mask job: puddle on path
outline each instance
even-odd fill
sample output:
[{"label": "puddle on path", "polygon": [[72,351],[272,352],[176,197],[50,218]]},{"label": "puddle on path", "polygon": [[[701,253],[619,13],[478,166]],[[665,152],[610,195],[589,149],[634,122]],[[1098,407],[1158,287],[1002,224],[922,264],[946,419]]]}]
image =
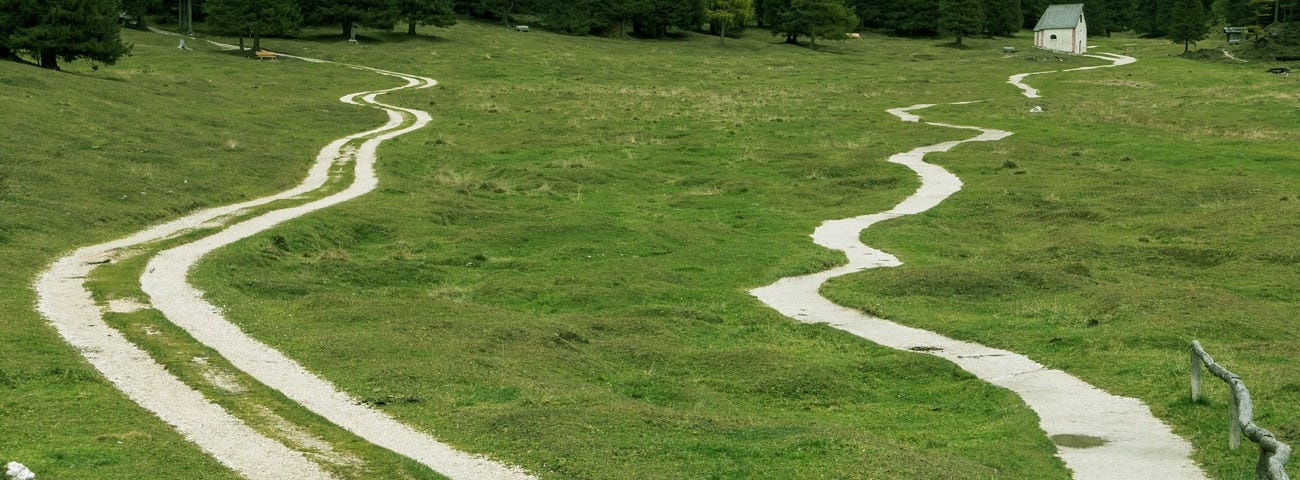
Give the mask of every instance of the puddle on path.
[{"label": "puddle on path", "polygon": [[1106,444],[1108,441],[1103,438],[1093,436],[1076,434],[1060,434],[1049,437],[1057,446],[1072,448],[1089,448],[1098,447]]}]

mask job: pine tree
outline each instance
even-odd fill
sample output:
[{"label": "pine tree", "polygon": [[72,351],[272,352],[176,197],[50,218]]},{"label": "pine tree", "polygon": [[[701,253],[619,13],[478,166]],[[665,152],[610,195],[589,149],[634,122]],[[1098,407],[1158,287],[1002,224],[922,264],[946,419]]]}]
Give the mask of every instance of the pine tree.
[{"label": "pine tree", "polygon": [[939,2],[932,0],[897,0],[890,3],[885,18],[889,28],[902,35],[932,35],[938,32]]},{"label": "pine tree", "polygon": [[407,35],[416,35],[416,25],[428,25],[445,28],[455,25],[457,20],[453,10],[451,0],[397,0],[397,9],[400,17],[406,20],[408,27]]},{"label": "pine tree", "polygon": [[569,34],[586,34],[591,32],[595,29],[613,24],[623,19],[610,10],[608,5],[596,0],[547,0],[533,2],[537,14],[543,19],[546,26],[552,30]]},{"label": "pine tree", "polygon": [[1224,7],[1225,22],[1230,26],[1245,26],[1257,24],[1257,15],[1251,5],[1250,0],[1226,0]]},{"label": "pine tree", "polygon": [[303,19],[296,2],[292,0],[207,0],[204,7],[207,13],[209,25],[219,32],[239,36],[242,42],[243,37],[248,36],[253,39],[253,51],[261,50],[260,38],[264,35],[276,36],[296,33],[301,26]]},{"label": "pine tree", "polygon": [[0,0],[0,55],[27,54],[37,58],[41,67],[58,70],[58,60],[71,61],[84,58],[96,63],[113,64],[130,50],[130,46],[122,43],[117,22],[119,12],[117,0]]},{"label": "pine tree", "polygon": [[1184,43],[1184,53],[1188,53],[1191,44],[1207,37],[1208,29],[1201,0],[1173,0],[1170,10],[1170,20],[1168,36],[1175,43]]},{"label": "pine tree", "polygon": [[771,27],[774,35],[785,34],[788,42],[800,35],[809,36],[811,43],[810,48],[816,49],[816,39],[844,40],[848,32],[852,31],[859,23],[858,18],[839,0],[791,0],[786,8],[779,14],[776,22]]},{"label": "pine tree", "polygon": [[1171,0],[1134,0],[1134,28],[1139,34],[1149,37],[1158,37],[1167,35],[1170,22],[1167,4]]},{"label": "pine tree", "polygon": [[939,7],[940,15],[938,21],[939,34],[955,36],[955,45],[962,45],[962,38],[981,32],[983,27],[983,14],[981,0],[939,0]]},{"label": "pine tree", "polygon": [[300,0],[299,5],[306,22],[313,25],[341,25],[343,37],[353,38],[354,26],[360,25],[386,30],[392,28],[398,20],[396,0]]},{"label": "pine tree", "polygon": [[661,38],[666,37],[670,27],[685,29],[695,29],[704,21],[705,9],[705,4],[703,0],[640,0],[632,3],[631,18],[634,32],[639,36],[653,38]]},{"label": "pine tree", "polygon": [[848,4],[859,18],[862,26],[870,28],[888,28],[885,18],[887,12],[895,8],[894,3],[889,0],[849,0]]},{"label": "pine tree", "polygon": [[1134,3],[1132,0],[1093,0],[1086,4],[1089,35],[1108,36],[1113,32],[1122,31],[1131,28],[1131,20]]},{"label": "pine tree", "polygon": [[983,6],[984,18],[984,33],[991,36],[1001,36],[1008,37],[1013,35],[1020,30],[1023,17],[1020,0],[984,0]]},{"label": "pine tree", "polygon": [[1049,0],[1022,0],[1021,4],[1023,16],[1022,28],[1031,29],[1035,27],[1039,19],[1045,11],[1049,3]]},{"label": "pine tree", "polygon": [[161,1],[157,0],[121,0],[120,5],[121,11],[133,21],[133,28],[143,30],[147,28],[146,21],[146,15],[161,8]]}]

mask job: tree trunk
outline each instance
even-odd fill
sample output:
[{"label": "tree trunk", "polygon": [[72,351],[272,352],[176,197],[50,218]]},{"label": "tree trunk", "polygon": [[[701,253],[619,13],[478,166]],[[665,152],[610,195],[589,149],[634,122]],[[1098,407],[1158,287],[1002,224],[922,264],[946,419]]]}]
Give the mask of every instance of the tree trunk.
[{"label": "tree trunk", "polygon": [[725,46],[726,30],[726,26],[723,22],[720,27],[720,31],[719,40],[720,46]]},{"label": "tree trunk", "polygon": [[343,37],[351,39],[352,37],[354,27],[352,19],[345,19],[342,24],[343,32]]},{"label": "tree trunk", "polygon": [[180,30],[187,35],[194,35],[193,26],[193,4],[192,0],[181,0],[179,7],[181,19],[180,20]]},{"label": "tree trunk", "polygon": [[416,20],[413,18],[408,18],[408,29],[407,34],[411,36],[417,35],[416,30]]},{"label": "tree trunk", "polygon": [[241,52],[245,51],[245,46],[244,37],[243,33],[240,33],[239,38],[239,51]]},{"label": "tree trunk", "polygon": [[956,35],[955,44],[958,46],[962,46],[962,36],[958,35],[957,37]]},{"label": "tree trunk", "polygon": [[41,49],[39,53],[41,67],[53,70],[59,70],[56,51],[52,49]]},{"label": "tree trunk", "polygon": [[256,28],[253,32],[253,48],[252,46],[254,52],[261,51],[262,49],[260,43],[260,34]]}]

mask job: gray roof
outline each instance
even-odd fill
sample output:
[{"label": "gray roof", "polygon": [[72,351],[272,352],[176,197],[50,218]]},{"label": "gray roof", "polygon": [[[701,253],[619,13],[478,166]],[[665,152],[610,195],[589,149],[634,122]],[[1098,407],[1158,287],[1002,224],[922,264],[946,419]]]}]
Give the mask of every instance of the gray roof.
[{"label": "gray roof", "polygon": [[1042,16],[1034,28],[1034,32],[1047,29],[1072,29],[1077,26],[1083,14],[1084,4],[1078,3],[1076,4],[1065,4],[1051,5],[1047,7]]}]

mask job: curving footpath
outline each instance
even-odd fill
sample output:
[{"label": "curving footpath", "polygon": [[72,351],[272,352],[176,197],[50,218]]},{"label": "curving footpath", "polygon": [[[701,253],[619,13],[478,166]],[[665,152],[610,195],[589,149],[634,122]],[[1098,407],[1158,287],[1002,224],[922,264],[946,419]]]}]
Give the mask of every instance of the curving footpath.
[{"label": "curving footpath", "polygon": [[[139,254],[132,248],[219,223],[252,207],[301,196],[321,188],[330,178],[331,165],[354,163],[354,183],[339,192],[297,206],[271,211],[223,228],[213,235],[160,252],[147,264],[140,283],[155,308],[197,340],[225,357],[231,364],[317,414],[375,444],[415,460],[452,479],[531,479],[535,477],[518,468],[460,451],[357,401],[279,352],[247,336],[238,327],[224,319],[219,309],[202,300],[202,293],[187,283],[188,270],[209,252],[289,220],[364,195],[377,186],[375,171],[376,150],[381,142],[424,127],[432,119],[427,112],[379,103],[377,96],[397,90],[427,88],[436,84],[434,79],[352,65],[348,66],[406,80],[403,86],[344,95],[339,101],[384,110],[389,118],[383,126],[335,140],[322,149],[302,183],[286,192],[237,204],[203,210],[114,241],[82,248],[54,262],[37,280],[38,310],[55,326],[60,335],[127,396],[169,424],[225,466],[250,479],[324,479],[332,477],[303,453],[256,431],[177,378],[103,320],[103,307],[97,304],[84,283],[96,266]],[[325,61],[292,56],[321,64]]]},{"label": "curving footpath", "polygon": [[1109,61],[1113,63],[1106,65],[1088,66],[1069,69],[1024,73],[1013,75],[1009,78],[1008,83],[1020,88],[1025,96],[1029,98],[1041,98],[1037,89],[1031,87],[1023,82],[1025,78],[1031,75],[1037,75],[1051,73],[1056,73],[1088,70],[1126,65],[1136,62],[1135,58],[1123,55],[1104,53],[1083,56]]},{"label": "curving footpath", "polygon": [[[947,151],[963,143],[995,141],[1008,137],[1012,132],[977,127],[924,122],[930,125],[980,132],[972,138],[925,146],[891,156],[888,161],[910,167],[921,178],[921,187],[895,207],[884,212],[825,222],[812,233],[814,243],[846,253],[848,264],[812,275],[783,278],[768,286],[751,290],[751,294],[786,316],[802,322],[830,325],[881,345],[908,351],[919,351],[944,358],[984,380],[1017,393],[1040,418],[1040,427],[1053,440],[1081,436],[1104,442],[1101,446],[1086,448],[1059,446],[1057,454],[1078,479],[1160,478],[1170,480],[1201,480],[1207,477],[1190,458],[1192,447],[1152,415],[1148,407],[1137,399],[1112,395],[1064,372],[1047,368],[1020,354],[953,339],[925,330],[909,327],[834,304],[819,294],[820,286],[829,279],[870,268],[901,266],[898,258],[860,243],[860,231],[878,222],[926,211],[961,189],[961,180],[943,168],[923,161],[926,153]],[[934,105],[922,104],[887,111],[908,123],[922,121],[913,111]],[[1038,91],[1022,83],[1026,76],[1052,72],[1035,72],[1010,76],[1009,82],[1021,88],[1026,97],[1038,98]],[[1077,68],[1072,71],[1128,64],[1137,61],[1131,57],[1107,54],[1093,56],[1113,62],[1109,65]]]}]

